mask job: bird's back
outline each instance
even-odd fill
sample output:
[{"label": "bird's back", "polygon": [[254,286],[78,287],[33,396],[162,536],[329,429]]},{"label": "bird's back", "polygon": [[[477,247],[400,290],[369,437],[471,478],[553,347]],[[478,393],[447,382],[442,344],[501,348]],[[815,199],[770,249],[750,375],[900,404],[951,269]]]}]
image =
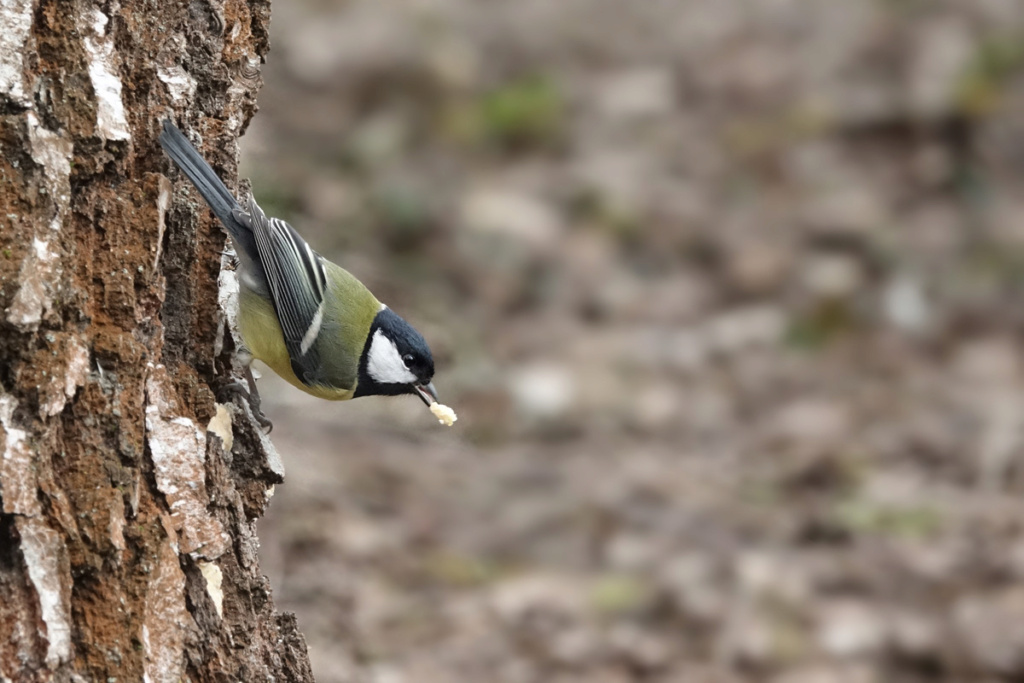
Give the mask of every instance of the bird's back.
[{"label": "bird's back", "polygon": [[325,314],[320,334],[327,344],[341,345],[340,353],[327,353],[316,384],[308,384],[296,377],[274,308],[271,301],[240,283],[239,305],[243,312],[239,317],[239,332],[250,353],[295,387],[315,396],[331,400],[346,400],[352,398],[357,386],[359,361],[375,316],[382,306],[368,289],[344,268],[325,260],[331,289],[330,298],[337,306]]}]

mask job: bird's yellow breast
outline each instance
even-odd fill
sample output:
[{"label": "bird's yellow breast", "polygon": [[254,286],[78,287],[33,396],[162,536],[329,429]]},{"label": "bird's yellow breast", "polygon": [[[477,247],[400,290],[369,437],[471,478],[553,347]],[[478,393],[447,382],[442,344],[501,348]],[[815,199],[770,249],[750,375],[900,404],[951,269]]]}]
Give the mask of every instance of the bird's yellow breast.
[{"label": "bird's yellow breast", "polygon": [[242,339],[250,353],[268,366],[277,374],[297,388],[316,397],[329,400],[347,400],[352,398],[355,388],[342,389],[305,385],[295,374],[292,368],[287,348],[272,303],[243,287],[239,293],[239,310],[238,327]]}]

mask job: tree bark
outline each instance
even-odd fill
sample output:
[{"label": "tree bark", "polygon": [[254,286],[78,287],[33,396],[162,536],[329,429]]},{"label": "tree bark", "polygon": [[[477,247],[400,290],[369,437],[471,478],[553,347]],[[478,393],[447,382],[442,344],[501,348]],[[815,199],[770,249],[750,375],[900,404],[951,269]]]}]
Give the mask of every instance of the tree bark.
[{"label": "tree bark", "polygon": [[304,642],[292,616],[275,613],[267,580],[259,572],[254,524],[284,473],[268,441],[253,425],[247,406],[217,402],[233,373],[234,338],[226,324],[231,278],[220,271],[225,236],[192,190],[171,167],[156,142],[162,118],[173,116],[227,179],[236,175],[237,140],[254,112],[261,62],[268,49],[269,0],[207,0],[185,3],[145,0],[0,0],[0,503],[0,681],[312,681]]}]

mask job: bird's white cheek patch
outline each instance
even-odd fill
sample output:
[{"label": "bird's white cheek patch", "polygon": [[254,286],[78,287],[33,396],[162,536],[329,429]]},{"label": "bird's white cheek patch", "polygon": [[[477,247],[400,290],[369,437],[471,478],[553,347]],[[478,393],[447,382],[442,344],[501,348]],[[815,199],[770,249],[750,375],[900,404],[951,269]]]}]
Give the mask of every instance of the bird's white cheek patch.
[{"label": "bird's white cheek patch", "polygon": [[371,378],[379,383],[388,384],[409,384],[417,382],[417,378],[405,365],[393,341],[387,338],[382,331],[378,330],[374,334],[367,360],[367,371]]}]

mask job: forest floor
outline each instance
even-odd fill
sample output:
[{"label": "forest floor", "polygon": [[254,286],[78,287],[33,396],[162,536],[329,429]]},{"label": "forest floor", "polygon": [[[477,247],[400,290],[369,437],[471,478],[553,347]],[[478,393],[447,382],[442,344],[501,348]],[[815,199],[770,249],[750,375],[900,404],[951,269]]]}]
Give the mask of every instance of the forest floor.
[{"label": "forest floor", "polygon": [[280,608],[297,612],[320,683],[603,683],[650,682],[889,683],[1020,680],[1024,675],[1024,325],[1024,3],[1017,1],[812,0],[621,2],[617,0],[277,2],[260,111],[243,143],[244,167],[264,208],[293,222],[318,250],[351,270],[425,334],[437,356],[436,386],[460,420],[446,430],[413,398],[320,403],[267,376],[260,385],[288,473],[260,526],[264,563]]}]

